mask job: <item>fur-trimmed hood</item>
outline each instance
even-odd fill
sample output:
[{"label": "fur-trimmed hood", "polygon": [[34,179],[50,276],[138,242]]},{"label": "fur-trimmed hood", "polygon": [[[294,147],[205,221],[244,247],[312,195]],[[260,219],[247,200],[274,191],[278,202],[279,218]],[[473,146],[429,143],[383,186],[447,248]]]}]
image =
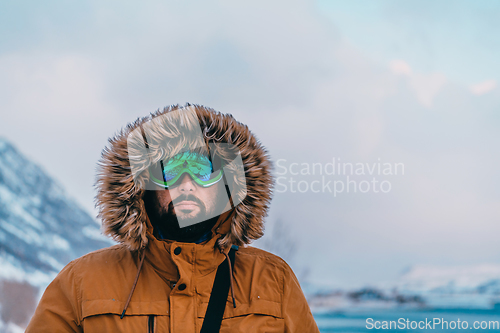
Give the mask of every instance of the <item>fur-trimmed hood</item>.
[{"label": "fur-trimmed hood", "polygon": [[[109,139],[109,144],[103,151],[98,167],[96,205],[99,210],[99,216],[102,220],[103,233],[111,237],[116,241],[125,245],[132,251],[146,247],[148,242],[147,231],[147,217],[143,197],[148,178],[145,171],[149,166],[146,162],[139,166],[130,164],[138,154],[130,140],[137,133],[144,135],[144,125],[163,115],[163,123],[155,125],[154,135],[149,138],[150,160],[156,161],[170,157],[181,150],[186,144],[175,126],[184,126],[192,120],[185,118],[188,113],[196,115],[205,144],[228,144],[236,146],[239,151],[245,175],[238,175],[236,171],[230,180],[233,184],[242,183],[243,177],[246,184],[245,191],[237,191],[233,194],[239,203],[227,213],[223,214],[227,219],[223,234],[219,235],[218,244],[223,247],[229,244],[241,246],[261,237],[264,230],[264,221],[271,200],[274,181],[271,173],[272,165],[266,150],[245,125],[237,121],[229,114],[223,114],[204,106],[186,104],[185,108],[177,105],[159,110],[128,125],[112,138]],[[174,146],[161,145],[165,138],[178,143]],[[139,170],[139,176],[134,173],[134,168]]]}]

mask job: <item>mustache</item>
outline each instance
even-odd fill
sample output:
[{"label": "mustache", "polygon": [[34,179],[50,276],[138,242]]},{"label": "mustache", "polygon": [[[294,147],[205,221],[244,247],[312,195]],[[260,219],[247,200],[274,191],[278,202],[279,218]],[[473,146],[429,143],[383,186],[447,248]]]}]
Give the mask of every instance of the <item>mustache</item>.
[{"label": "mustache", "polygon": [[190,195],[181,195],[171,201],[170,205],[175,205],[183,201],[192,201],[196,203],[201,206],[203,205],[203,203],[200,199],[196,197],[192,194],[188,194]]}]

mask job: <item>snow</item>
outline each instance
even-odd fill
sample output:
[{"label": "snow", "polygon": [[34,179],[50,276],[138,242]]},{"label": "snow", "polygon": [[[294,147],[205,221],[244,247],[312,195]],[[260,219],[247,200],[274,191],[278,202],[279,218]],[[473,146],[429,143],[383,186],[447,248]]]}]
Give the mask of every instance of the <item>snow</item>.
[{"label": "snow", "polygon": [[500,280],[500,264],[481,264],[479,265],[442,267],[438,266],[427,266],[419,265],[415,266],[406,273],[402,277],[398,284],[399,289],[408,290],[418,292],[428,292],[432,291],[441,293],[474,292],[481,286],[494,280]]},{"label": "snow", "polygon": [[419,265],[413,267],[396,281],[372,288],[379,296],[377,300],[367,297],[352,297],[356,295],[369,296],[366,292],[370,288],[352,291],[339,290],[335,291],[320,291],[308,298],[313,309],[317,312],[345,309],[369,309],[412,307],[421,307],[435,309],[477,309],[490,310],[500,305],[500,265],[491,263],[463,266],[441,266]]},{"label": "snow", "polygon": [[99,229],[93,226],[87,226],[82,229],[82,233],[89,238],[96,240],[102,241],[109,242],[109,239],[103,235]]},{"label": "snow", "polygon": [[12,280],[20,282],[24,282],[25,281],[36,287],[44,287],[49,284],[51,280],[56,276],[56,272],[46,273],[36,269],[28,271],[22,268],[22,265],[20,265],[19,260],[8,254],[4,254],[3,256],[0,256],[0,278],[7,280]]},{"label": "snow", "polygon": [[9,210],[12,214],[17,216],[17,218],[26,222],[38,230],[43,230],[44,228],[43,224],[39,220],[35,219],[32,215],[27,212],[23,206],[28,206],[32,203],[27,203],[24,198],[15,197],[9,189],[5,185],[0,184],[0,199],[5,205],[9,207]]},{"label": "snow", "polygon": [[21,239],[27,243],[35,245],[41,245],[43,244],[43,240],[41,238],[39,234],[30,229],[26,229],[22,230],[17,227],[13,225],[8,223],[3,223],[5,224],[2,224],[3,229],[19,239]]},{"label": "snow", "polygon": [[10,322],[5,325],[5,333],[24,333],[25,330],[21,327],[11,322]]},{"label": "snow", "polygon": [[56,234],[51,235],[49,242],[48,240],[47,243],[47,247],[51,249],[64,250],[70,250],[70,246],[69,242],[65,239]]},{"label": "snow", "polygon": [[42,261],[48,264],[53,267],[55,271],[59,271],[65,266],[59,262],[55,259],[46,253],[45,252],[41,252],[38,254],[38,258]]},{"label": "snow", "polygon": [[10,203],[14,201],[13,194],[5,185],[1,184],[0,185],[0,200],[5,203]]},{"label": "snow", "polygon": [[7,333],[23,333],[25,330],[21,327],[11,322],[7,323],[4,323],[0,318],[0,332]]},{"label": "snow", "polygon": [[404,294],[413,294],[420,295],[429,307],[440,308],[492,309],[499,302],[500,290],[500,264],[488,263],[490,264],[482,264],[463,266],[441,266],[419,265],[413,267],[405,274],[401,278],[396,285],[397,290]]}]

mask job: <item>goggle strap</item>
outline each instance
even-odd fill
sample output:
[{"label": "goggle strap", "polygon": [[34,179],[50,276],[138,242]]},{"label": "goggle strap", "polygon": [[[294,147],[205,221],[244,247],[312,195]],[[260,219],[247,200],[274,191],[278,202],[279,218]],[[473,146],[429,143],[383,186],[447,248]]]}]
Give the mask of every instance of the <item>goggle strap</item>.
[{"label": "goggle strap", "polygon": [[226,193],[229,199],[230,204],[232,209],[234,209],[234,205],[231,193],[230,192],[229,187],[226,185],[228,184],[225,173],[222,173],[222,177],[225,185],[224,188],[225,186]]},{"label": "goggle strap", "polygon": [[166,179],[164,171],[164,167],[163,162],[164,161],[160,160],[160,163],[162,175],[164,183],[165,189],[167,189],[168,188]]}]

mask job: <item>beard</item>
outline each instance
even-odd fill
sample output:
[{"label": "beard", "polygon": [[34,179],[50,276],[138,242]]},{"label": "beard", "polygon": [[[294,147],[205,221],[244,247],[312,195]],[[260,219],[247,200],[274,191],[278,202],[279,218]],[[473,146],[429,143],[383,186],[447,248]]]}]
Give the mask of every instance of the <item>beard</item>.
[{"label": "beard", "polygon": [[[204,203],[198,198],[193,195],[181,195],[170,202],[167,208],[154,206],[152,200],[148,200],[149,195],[154,195],[153,191],[146,191],[144,200],[146,211],[152,224],[155,229],[155,236],[159,239],[167,239],[182,242],[195,242],[205,234],[210,231],[217,221],[219,216],[222,211],[221,205],[216,206],[212,211],[208,212]],[[193,215],[185,211],[180,210],[176,213],[175,205],[182,201],[192,201],[198,204],[200,210],[197,214]],[[180,224],[188,226],[181,228]]]}]

